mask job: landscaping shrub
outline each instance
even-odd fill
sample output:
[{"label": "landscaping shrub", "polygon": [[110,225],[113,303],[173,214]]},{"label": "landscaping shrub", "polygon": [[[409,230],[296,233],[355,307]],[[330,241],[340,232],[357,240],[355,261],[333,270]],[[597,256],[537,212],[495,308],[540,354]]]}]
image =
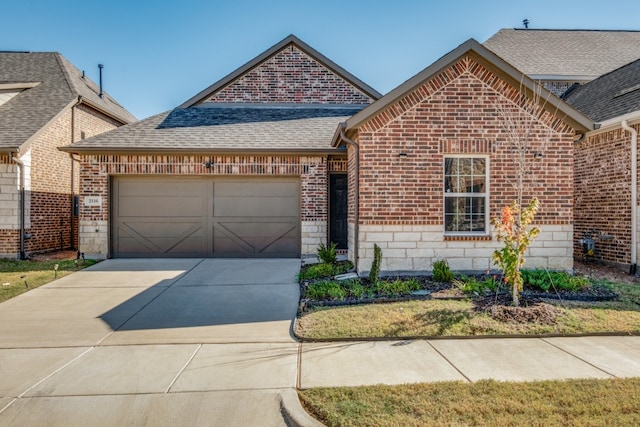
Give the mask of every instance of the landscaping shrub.
[{"label": "landscaping shrub", "polygon": [[331,277],[335,275],[335,270],[334,265],[330,264],[322,263],[308,266],[299,273],[298,278],[299,281],[304,280],[312,280]]},{"label": "landscaping shrub", "polygon": [[343,300],[346,298],[347,294],[346,290],[337,282],[328,280],[329,281],[320,281],[310,284],[306,290],[306,297],[310,299],[321,300]]},{"label": "landscaping shrub", "polygon": [[481,295],[488,291],[491,292],[495,292],[499,288],[500,284],[495,278],[491,277],[481,280],[474,277],[468,277],[464,276],[461,278],[452,282],[456,285],[460,290],[466,294],[472,294]]},{"label": "landscaping shrub", "polygon": [[322,263],[329,264],[336,264],[337,260],[337,251],[336,253],[337,244],[332,242],[326,247],[323,242],[319,246],[317,250],[317,254]]},{"label": "landscaping shrub", "polygon": [[433,263],[433,280],[437,282],[453,282],[454,276],[446,260],[439,260],[434,262]]},{"label": "landscaping shrub", "polygon": [[396,297],[409,294],[413,291],[420,289],[419,283],[416,279],[412,279],[404,280],[397,279],[392,281],[378,281],[374,286],[377,294],[387,297]]},{"label": "landscaping shrub", "polygon": [[571,275],[565,272],[551,272],[544,270],[537,269],[535,270],[522,270],[522,274],[523,282],[530,287],[546,292],[554,290],[576,292],[589,286],[589,281],[584,278]]},{"label": "landscaping shrub", "polygon": [[372,284],[377,283],[379,279],[381,259],[382,259],[382,251],[380,247],[376,244],[374,244],[374,258],[369,275],[369,279]]}]

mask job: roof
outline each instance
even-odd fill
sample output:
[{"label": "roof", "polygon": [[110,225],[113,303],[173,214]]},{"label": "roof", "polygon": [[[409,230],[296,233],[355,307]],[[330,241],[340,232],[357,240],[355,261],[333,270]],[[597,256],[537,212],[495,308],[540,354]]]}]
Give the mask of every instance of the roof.
[{"label": "roof", "polygon": [[[564,122],[572,126],[575,130],[584,132],[593,129],[593,123],[588,117],[564,102],[510,65],[474,39],[470,39],[435,62],[390,92],[380,99],[347,120],[343,129],[347,131],[355,129],[407,95],[468,54],[506,81],[516,87],[522,87],[529,95],[535,91],[542,91],[540,98],[542,105],[555,115],[562,115]],[[337,132],[332,143],[337,146],[340,142]]]},{"label": "roof", "polygon": [[322,105],[242,104],[208,104],[200,107],[178,108],[149,118],[61,148],[64,151],[78,153],[105,152],[194,152],[244,153],[255,152],[326,152],[335,150],[331,145],[331,140],[338,125],[365,106],[359,105]]},{"label": "roof", "polygon": [[533,79],[588,81],[620,67],[640,57],[640,31],[578,30],[511,29],[501,29],[483,44],[502,58]]},{"label": "roof", "polygon": [[575,85],[562,96],[567,102],[590,117],[596,122],[602,122],[609,119],[619,117],[633,112],[640,111],[640,58],[628,64],[583,85]]},{"label": "roof", "polygon": [[323,66],[342,78],[374,100],[380,99],[383,95],[347,71],[295,36],[290,35],[258,56],[186,101],[179,107],[186,108],[198,104],[261,64],[269,58],[289,46],[293,45],[318,62]]},{"label": "roof", "polygon": [[35,53],[25,52],[0,52],[0,87],[10,87],[24,90],[0,106],[0,151],[17,151],[62,112],[80,99],[84,103],[110,116],[123,124],[135,121],[135,117],[106,93],[101,98],[96,84],[86,77],[60,54],[52,52]]}]

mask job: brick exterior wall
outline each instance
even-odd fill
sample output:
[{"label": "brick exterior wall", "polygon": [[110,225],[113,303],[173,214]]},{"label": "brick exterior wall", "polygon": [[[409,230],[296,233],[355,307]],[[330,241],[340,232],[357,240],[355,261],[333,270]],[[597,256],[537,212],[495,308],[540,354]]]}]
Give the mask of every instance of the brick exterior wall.
[{"label": "brick exterior wall", "polygon": [[[579,243],[584,231],[597,230],[608,239],[596,238],[595,258],[611,264],[628,266],[631,261],[630,253],[631,249],[631,153],[630,149],[631,133],[619,128],[614,130],[601,132],[593,132],[582,141],[575,144],[575,225],[574,246],[576,257],[583,257],[583,251]],[[634,128],[640,131],[640,126],[636,124]]]},{"label": "brick exterior wall", "polygon": [[[419,241],[433,248],[475,249],[472,259],[454,266],[462,270],[482,264],[484,270],[495,245],[491,230],[487,230],[487,240],[478,242],[476,238],[446,239],[444,235],[443,178],[443,162],[446,154],[484,155],[488,156],[490,197],[488,209],[491,218],[499,216],[503,207],[517,196],[512,184],[515,174],[514,156],[499,111],[507,111],[514,116],[522,114],[531,101],[521,97],[518,89],[511,86],[470,57],[465,57],[362,125],[356,137],[360,147],[360,191],[359,195],[360,245],[361,271],[369,270],[370,260],[367,255],[374,243],[387,243],[387,251],[383,250],[383,257],[421,259],[430,267],[431,259],[446,258],[447,251],[435,250],[432,258],[413,248],[393,248],[389,245],[398,237],[392,233],[409,233],[400,237],[401,242],[414,240],[408,235],[415,232],[412,227],[420,227]],[[573,130],[549,113],[538,110],[539,119],[529,127],[532,135],[530,153],[541,152],[542,158],[530,162],[532,170],[525,184],[525,200],[537,195],[542,204],[535,222],[544,229],[549,226],[558,227],[564,237],[563,248],[554,252],[563,259],[560,264],[554,262],[555,268],[572,269],[572,237],[570,232],[573,222]],[[373,241],[365,230],[374,226],[379,233]],[[351,182],[355,181],[352,162],[350,164]],[[404,260],[398,267],[410,267]],[[424,226],[430,230],[425,235]]]},{"label": "brick exterior wall", "polygon": [[[165,175],[220,176],[296,176],[300,178],[301,197],[300,202],[302,242],[301,247],[302,254],[315,253],[319,243],[326,243],[327,203],[327,156],[249,156],[169,155],[84,155],[80,175],[82,199],[89,196],[101,196],[103,205],[99,207],[84,206],[83,200],[80,201],[80,250],[89,256],[100,258],[109,257],[109,217],[110,207],[109,180],[111,175]],[[213,160],[213,166],[209,169],[204,165],[209,160]]]},{"label": "brick exterior wall", "polygon": [[210,97],[207,102],[281,103],[311,103],[334,104],[370,104],[373,100],[348,82],[293,45],[289,45]]},{"label": "brick exterior wall", "polygon": [[[72,185],[72,163],[69,154],[59,151],[58,147],[70,144],[73,137],[76,141],[83,137],[89,137],[116,128],[120,123],[84,105],[79,105],[65,112],[49,125],[31,142],[29,150],[20,157],[26,164],[26,210],[25,233],[29,237],[25,239],[25,250],[26,254],[77,247],[78,225],[77,218],[72,218],[72,187],[75,194],[79,193],[79,175],[76,170]],[[0,255],[15,258],[19,253],[19,196],[19,180],[18,169],[15,164],[7,164],[4,160],[0,167],[0,178],[6,182],[7,187],[0,190],[1,204],[6,204],[5,198],[12,197],[10,202],[16,205],[12,212],[3,212],[0,228]]]}]

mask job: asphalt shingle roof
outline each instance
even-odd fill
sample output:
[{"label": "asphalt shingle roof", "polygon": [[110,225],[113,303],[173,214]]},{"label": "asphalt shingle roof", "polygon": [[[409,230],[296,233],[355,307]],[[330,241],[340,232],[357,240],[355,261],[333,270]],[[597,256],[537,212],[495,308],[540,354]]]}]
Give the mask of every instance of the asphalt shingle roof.
[{"label": "asphalt shingle roof", "polygon": [[600,122],[636,111],[640,111],[640,59],[639,59],[583,85],[575,85],[563,95],[563,99],[568,103],[584,113],[596,122]]},{"label": "asphalt shingle roof", "polygon": [[533,78],[540,76],[579,76],[586,77],[590,80],[616,69],[640,57],[640,31],[573,30],[502,29],[483,44],[519,70]]},{"label": "asphalt shingle roof", "polygon": [[286,151],[303,152],[307,150],[332,150],[331,141],[337,126],[349,117],[362,109],[363,105],[335,106],[310,105],[300,106],[263,104],[259,105],[218,104],[214,106],[178,108],[82,141],[77,142],[64,148],[65,151],[75,152],[160,151]]},{"label": "asphalt shingle roof", "polygon": [[88,78],[83,78],[81,72],[65,59],[61,54],[52,52],[37,53],[15,52],[0,52],[0,84],[23,83],[39,83],[34,87],[23,91],[0,106],[0,149],[9,149],[18,148],[42,128],[66,107],[80,96],[124,123],[130,123],[137,119],[106,93],[100,99],[98,86]]}]

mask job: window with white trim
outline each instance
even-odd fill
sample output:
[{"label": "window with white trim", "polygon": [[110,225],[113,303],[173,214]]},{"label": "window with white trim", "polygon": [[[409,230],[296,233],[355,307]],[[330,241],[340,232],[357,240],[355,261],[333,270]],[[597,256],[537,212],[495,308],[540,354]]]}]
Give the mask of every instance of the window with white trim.
[{"label": "window with white trim", "polygon": [[488,221],[487,210],[489,193],[488,186],[488,157],[446,156],[444,160],[444,228],[445,234],[486,234],[488,229]]}]

